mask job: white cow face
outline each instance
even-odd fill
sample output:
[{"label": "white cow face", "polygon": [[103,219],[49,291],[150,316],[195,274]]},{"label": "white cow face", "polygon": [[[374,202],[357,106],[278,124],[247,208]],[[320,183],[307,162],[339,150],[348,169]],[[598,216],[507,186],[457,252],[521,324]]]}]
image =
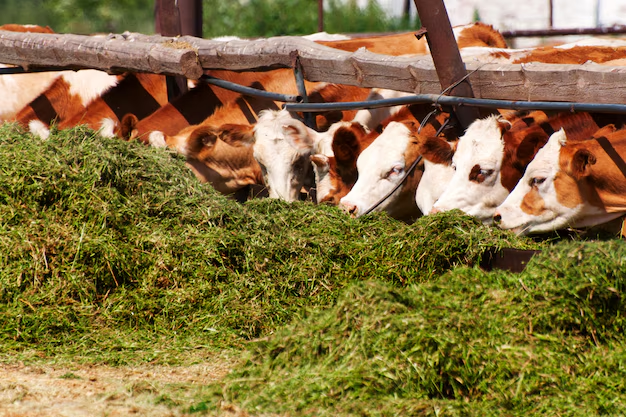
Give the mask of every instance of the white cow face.
[{"label": "white cow face", "polygon": [[595,158],[591,153],[584,151],[569,152],[564,158],[577,162],[561,166],[562,153],[567,142],[566,133],[562,129],[552,135],[546,145],[538,151],[535,157],[528,166],[522,178],[511,193],[495,211],[494,220],[499,227],[521,234],[537,233],[555,230],[569,226],[580,227],[601,223],[619,216],[620,214],[609,214],[598,207],[589,204],[581,194],[580,182],[589,173],[589,167],[595,163]]},{"label": "white cow face", "polygon": [[316,154],[311,156],[311,161],[313,165],[316,187],[316,195],[317,203],[320,203],[327,195],[331,193],[334,189],[330,176],[330,160],[328,156],[321,154]]},{"label": "white cow face", "polygon": [[564,143],[565,134],[562,129],[552,135],[547,144],[537,152],[535,157],[528,166],[522,178],[511,193],[497,209],[494,215],[494,219],[498,226],[504,229],[510,229],[520,234],[553,230],[567,225],[573,213],[568,216],[564,215],[568,212],[576,211],[575,207],[567,208],[558,203],[556,196],[555,182],[559,169],[559,159],[561,143]]},{"label": "white cow face", "polygon": [[[354,217],[361,216],[390,191],[401,181],[405,174],[406,167],[405,154],[409,141],[409,129],[406,125],[396,122],[390,122],[381,135],[362,151],[357,160],[358,179],[350,192],[340,200],[340,206]],[[398,190],[377,207],[375,211],[388,211],[394,206],[399,194]]]},{"label": "white cow face", "polygon": [[421,179],[417,187],[415,199],[418,207],[422,213],[429,213],[432,209],[434,204],[443,193],[451,180],[455,172],[451,165],[431,162],[424,158],[424,171]]},{"label": "white cow face", "polygon": [[495,115],[484,119],[477,120],[470,125],[464,135],[459,138],[458,146],[452,160],[452,167],[455,171],[447,187],[433,206],[432,212],[445,211],[455,209],[459,209],[468,214],[476,217],[485,223],[491,223],[495,208],[505,199],[509,192],[501,183],[500,171],[504,153],[504,142],[502,137],[506,122]]},{"label": "white cow face", "polygon": [[[259,162],[270,198],[278,198],[287,201],[295,201],[299,199],[301,189],[308,181],[312,182],[312,169],[310,157],[312,147],[310,136],[313,131],[300,122],[292,118],[287,111],[267,111],[261,112],[260,117],[255,127],[254,158]],[[293,143],[298,143],[298,148],[294,147]]]}]

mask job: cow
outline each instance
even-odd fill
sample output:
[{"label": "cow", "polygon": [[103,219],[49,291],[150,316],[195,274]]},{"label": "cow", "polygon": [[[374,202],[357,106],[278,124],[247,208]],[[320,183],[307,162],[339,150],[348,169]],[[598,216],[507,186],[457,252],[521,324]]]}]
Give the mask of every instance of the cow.
[{"label": "cow", "polygon": [[[245,95],[218,87],[199,83],[196,87],[172,102],[166,105],[150,116],[140,120],[131,114],[126,115],[122,121],[122,138],[137,139],[147,143],[163,143],[163,137],[168,135],[185,134],[201,124],[216,126],[226,123],[241,124],[256,124],[260,111],[268,109],[278,110],[282,104],[267,98]],[[248,72],[239,74],[232,71],[211,71],[211,75],[229,81],[261,90],[266,90],[283,94],[298,94],[292,70],[282,69],[261,73]],[[318,82],[312,83],[306,82],[309,102],[330,102],[365,99],[370,89],[353,86],[347,86]],[[333,123],[346,117],[352,117],[357,110],[329,111],[315,113],[318,129],[325,130]]]},{"label": "cow", "polygon": [[[417,39],[414,32],[379,36],[373,37],[361,37],[348,40],[328,41],[316,41],[320,44],[345,51],[354,52],[361,48],[366,48],[369,52],[394,56],[407,55],[424,55],[429,53],[428,45],[425,38]],[[453,28],[453,32],[459,48],[474,47],[482,47],[507,48],[507,43],[503,36],[490,25],[478,22],[467,25],[459,26]]]},{"label": "cow", "polygon": [[[415,203],[415,192],[423,171],[417,169],[407,174],[407,168],[418,158],[417,147],[409,145],[410,127],[401,122],[390,122],[379,136],[366,148],[362,151],[357,160],[358,179],[348,194],[340,199],[340,207],[355,218],[367,213],[371,210],[380,211],[386,211],[390,216],[401,220],[412,221],[421,215]],[[405,174],[409,175],[403,187],[395,192],[377,205],[378,201],[400,183]],[[380,163],[383,158],[385,163]]]},{"label": "cow", "polygon": [[264,185],[260,166],[254,158],[252,148],[249,142],[253,127],[249,125],[226,124],[219,127],[204,125],[197,126],[190,134],[184,137],[175,137],[167,136],[168,142],[164,145],[185,157],[187,165],[201,182],[208,182],[219,192],[226,195],[231,195],[250,185]]},{"label": "cow", "polygon": [[511,193],[494,212],[494,223],[501,228],[513,231],[518,234],[528,234],[546,232],[568,227],[585,227],[603,224],[626,214],[626,203],[624,199],[626,192],[626,129],[613,130],[608,126],[593,134],[591,138],[586,140],[572,140],[564,128],[552,134],[547,144],[539,150],[534,158],[529,164],[523,176]]},{"label": "cow", "polygon": [[48,33],[50,34],[55,32],[48,26],[43,26],[31,24],[25,24],[27,25],[19,24],[4,24],[0,26],[0,30],[3,30],[15,32],[30,33]]},{"label": "cow", "polygon": [[164,75],[145,73],[126,73],[118,83],[87,104],[84,109],[79,109],[68,118],[60,121],[57,126],[60,130],[78,125],[85,125],[97,131],[104,137],[113,137],[119,135],[121,128],[121,120],[126,113],[132,112],[140,117],[144,117],[154,112],[168,102],[166,81]]},{"label": "cow", "polygon": [[483,63],[516,64],[539,63],[566,64],[579,65],[591,62],[604,65],[622,65],[626,55],[626,41],[619,39],[593,38],[586,38],[575,42],[559,45],[517,49],[499,48],[469,47],[459,50],[464,61],[475,61]]},{"label": "cow", "polygon": [[315,178],[317,202],[332,205],[338,205],[341,198],[348,193],[356,181],[358,173],[357,174],[356,160],[359,154],[380,134],[380,130],[368,131],[363,125],[357,122],[351,122],[339,126],[335,131],[332,138],[331,151],[328,155],[320,153],[311,155]]},{"label": "cow", "polygon": [[[278,108],[279,104],[267,99],[262,99],[246,96],[236,92],[199,81],[196,86],[149,116],[144,118],[138,117],[130,112],[123,117],[121,136],[126,139],[136,139],[146,143],[150,142],[150,134],[156,131],[158,136],[165,135],[175,135],[188,126],[199,125],[221,108],[230,105],[237,114],[230,117],[229,123],[241,123],[250,124],[256,121],[258,111],[266,107]],[[264,72],[245,72],[239,73],[234,71],[218,70],[205,71],[207,75],[248,87],[286,94],[298,94],[293,71],[286,69],[280,69]],[[306,83],[308,87],[318,84]]]},{"label": "cow", "polygon": [[487,224],[491,224],[496,207],[502,203],[523,175],[525,169],[536,153],[547,141],[551,134],[561,128],[574,137],[588,137],[601,127],[613,123],[622,126],[624,116],[604,114],[578,113],[562,113],[546,119],[545,113],[535,112],[536,119],[517,118],[512,121],[496,115],[474,121],[460,138],[451,163],[455,172],[445,190],[433,206],[432,213],[454,209],[459,209]]},{"label": "cow", "polygon": [[[42,91],[46,90],[63,71],[50,71],[48,72],[24,73],[0,75],[0,91],[2,91],[2,99],[0,102],[0,123],[4,121],[12,120],[21,108],[37,97]],[[28,33],[55,33],[48,26],[28,25],[10,24],[0,25],[0,30]],[[0,64],[1,68],[9,68],[13,66]]]},{"label": "cow", "polygon": [[115,86],[120,82],[121,76],[110,75],[102,71],[89,69],[77,71],[64,71],[54,80],[48,88],[27,104],[11,119],[28,128],[34,134],[45,140],[49,135],[49,126],[54,122],[59,123],[65,121],[78,111],[84,111],[87,105],[98,97],[105,91]]}]

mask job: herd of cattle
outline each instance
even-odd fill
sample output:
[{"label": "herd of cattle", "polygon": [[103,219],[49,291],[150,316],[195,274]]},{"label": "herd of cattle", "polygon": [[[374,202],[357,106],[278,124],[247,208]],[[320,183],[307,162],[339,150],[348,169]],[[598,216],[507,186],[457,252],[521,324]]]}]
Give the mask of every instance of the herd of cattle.
[{"label": "herd of cattle", "polygon": [[[376,209],[408,223],[425,214],[458,209],[485,222],[523,234],[602,224],[626,214],[626,136],[625,115],[492,110],[463,130],[450,110],[419,104],[354,111],[331,111],[315,113],[316,130],[305,125],[300,115],[281,110],[281,104],[270,99],[247,96],[201,82],[189,82],[190,91],[168,103],[166,82],[162,75],[134,73],[116,75],[90,70],[7,75],[0,76],[3,99],[0,103],[0,121],[15,121],[43,139],[49,137],[51,125],[61,129],[83,124],[99,131],[102,136],[141,141],[152,146],[171,148],[185,157],[188,166],[201,181],[208,182],[223,195],[250,195],[250,187],[261,187],[269,197],[293,201],[304,198],[339,206],[355,218]],[[477,23],[453,29],[463,58],[492,62],[595,63],[617,65],[626,57],[626,42],[614,39],[594,39],[573,44],[518,50],[509,50],[503,37],[489,25]],[[310,38],[326,46],[351,51],[364,47],[375,53],[394,55],[428,54],[427,44],[410,34],[350,39]],[[205,74],[239,84],[284,94],[299,94],[292,70],[283,69],[264,72],[239,72],[206,69]],[[309,102],[349,102],[402,96],[407,93],[318,82],[306,82]],[[32,26],[4,25],[0,30],[47,31],[51,29]]]}]

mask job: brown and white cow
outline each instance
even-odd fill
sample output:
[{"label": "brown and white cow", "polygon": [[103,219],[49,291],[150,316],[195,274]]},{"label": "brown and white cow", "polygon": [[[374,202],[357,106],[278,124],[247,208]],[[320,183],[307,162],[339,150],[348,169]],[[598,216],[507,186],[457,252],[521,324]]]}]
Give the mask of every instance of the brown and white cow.
[{"label": "brown and white cow", "polygon": [[[151,142],[150,135],[153,134],[155,143],[162,143],[163,136],[179,134],[182,130],[191,126],[203,124],[217,126],[225,123],[242,124],[252,124],[256,122],[259,112],[264,109],[279,109],[281,104],[268,99],[249,96],[219,87],[200,82],[196,86],[180,97],[167,104],[149,116],[142,118],[130,113],[124,117],[121,136],[127,139],[137,139],[147,143]],[[208,75],[237,84],[262,90],[284,94],[298,94],[293,71],[288,69],[279,69],[265,72],[245,72],[239,73],[234,71],[218,70],[206,71]],[[312,83],[306,82],[305,86],[311,90],[324,83]]]},{"label": "brown and white cow", "polygon": [[432,212],[444,211],[458,209],[477,218],[485,223],[491,223],[496,207],[502,203],[522,176],[526,167],[538,150],[545,144],[552,133],[562,128],[572,136],[579,138],[589,137],[602,126],[613,123],[621,126],[626,119],[618,115],[579,113],[563,113],[543,121],[537,121],[529,126],[519,119],[512,123],[500,116],[492,116],[474,121],[460,138],[452,161],[455,172],[446,189],[434,205]]},{"label": "brown and white cow", "polygon": [[431,108],[426,105],[414,105],[412,106],[401,106],[391,109],[385,120],[375,127],[372,123],[368,129],[363,129],[361,123],[345,123],[335,131],[332,140],[332,154],[328,155],[317,154],[311,157],[315,170],[318,202],[339,205],[341,199],[350,192],[358,177],[357,160],[359,156],[379,135],[390,122],[397,121],[417,121],[425,116]]},{"label": "brown and white cow", "polygon": [[220,127],[215,127],[206,125],[198,126],[188,135],[184,137],[168,137],[167,147],[186,157],[186,163],[200,181],[209,183],[219,192],[226,195],[231,195],[249,185],[263,185],[263,180],[260,166],[254,158],[250,140],[253,133],[251,125],[241,125],[227,124]]},{"label": "brown and white cow", "polygon": [[494,214],[494,222],[501,228],[511,230],[519,234],[546,232],[567,227],[584,227],[602,224],[624,215],[626,211],[626,147],[626,130],[609,131],[605,128],[595,133],[590,140],[570,140],[564,128],[553,134],[546,145],[540,150],[528,166],[524,175],[511,193],[497,209]]},{"label": "brown and white cow", "polygon": [[626,58],[626,41],[619,39],[595,38],[588,38],[561,45],[518,49],[498,48],[477,48],[469,47],[459,50],[464,61],[475,61],[483,63],[516,64],[539,63],[566,64],[581,65],[589,62],[606,65],[623,65]]},{"label": "brown and white cow", "polygon": [[69,117],[57,123],[59,129],[69,128],[78,125],[85,125],[99,132],[102,136],[109,137],[119,135],[121,127],[121,120],[125,114],[132,112],[140,118],[146,117],[157,110],[168,102],[166,82],[164,75],[145,73],[126,73],[116,85],[108,89],[87,104],[84,109],[78,109]]},{"label": "brown and white cow", "polygon": [[60,123],[68,119],[77,112],[84,111],[87,105],[98,97],[105,91],[117,85],[122,77],[108,74],[98,70],[81,70],[79,71],[64,71],[54,80],[48,88],[27,104],[16,114],[14,120],[30,130],[34,134],[44,139],[49,136],[49,127],[52,122]]},{"label": "brown and white cow", "polygon": [[[0,123],[14,118],[18,111],[26,105],[52,84],[56,78],[64,72],[59,71],[44,72],[9,74],[0,75],[0,90],[2,93],[2,100],[0,100]],[[28,33],[55,33],[47,26],[10,24],[0,25],[0,30]],[[14,66],[0,64],[1,68],[9,68]]]},{"label": "brown and white cow", "polygon": [[375,207],[376,203],[399,183],[407,172],[407,168],[420,156],[414,151],[418,148],[410,144],[410,127],[404,123],[395,121],[389,123],[378,137],[366,148],[362,151],[357,160],[358,179],[348,194],[340,199],[340,207],[354,217],[360,217],[372,209],[376,211],[386,211],[392,217],[403,220],[412,221],[421,214],[415,203],[415,191],[422,175],[422,170],[413,170],[403,186]]},{"label": "brown and white cow", "polygon": [[[428,45],[425,37],[418,39],[415,36],[414,32],[370,37],[361,37],[348,40],[330,41],[316,41],[320,44],[342,50],[353,52],[360,48],[364,48],[371,52],[375,53],[395,56],[411,54],[419,54],[421,55],[429,53]],[[506,48],[507,44],[503,36],[491,26],[480,22],[454,27],[453,31],[457,44],[460,49],[468,47],[483,47]]]}]

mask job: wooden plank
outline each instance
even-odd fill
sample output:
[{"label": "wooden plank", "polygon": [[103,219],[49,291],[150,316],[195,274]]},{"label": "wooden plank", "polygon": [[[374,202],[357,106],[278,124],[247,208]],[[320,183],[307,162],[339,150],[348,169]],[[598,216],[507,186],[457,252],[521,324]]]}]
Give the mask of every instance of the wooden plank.
[{"label": "wooden plank", "polygon": [[[0,62],[21,65],[92,67],[97,69],[143,71],[187,76],[193,79],[200,77],[202,69],[259,70],[281,67],[292,67],[292,52],[297,51],[305,78],[310,81],[323,81],[367,87],[378,87],[422,94],[438,94],[441,89],[431,56],[384,56],[361,49],[353,53],[334,49],[297,37],[280,37],[248,41],[238,40],[223,42],[190,37],[170,38],[129,33],[99,38],[75,35],[21,34],[0,31]],[[561,101],[626,104],[626,66],[608,66],[590,63],[581,65],[533,64],[483,64],[468,60],[465,64],[469,71],[476,70],[469,78],[475,98],[532,101]],[[182,46],[186,49],[167,48],[167,44]]]},{"label": "wooden plank", "polygon": [[[490,98],[508,100],[539,101],[553,101],[626,104],[626,67],[607,66],[593,63],[588,63],[581,65],[569,65],[532,63],[530,64],[501,65],[491,64],[480,66],[479,70],[470,76],[470,80],[477,98]],[[468,70],[476,69],[478,65],[474,63],[468,63]]]},{"label": "wooden plank", "polygon": [[185,45],[181,48],[179,44],[171,42],[155,43],[134,42],[101,36],[87,36],[67,34],[55,34],[23,33],[0,31],[0,62],[17,65],[27,68],[31,66],[54,66],[72,68],[90,68],[113,72],[127,71],[148,72],[160,74],[182,75],[192,79],[198,79],[202,74],[202,69],[197,58],[197,52]]}]

